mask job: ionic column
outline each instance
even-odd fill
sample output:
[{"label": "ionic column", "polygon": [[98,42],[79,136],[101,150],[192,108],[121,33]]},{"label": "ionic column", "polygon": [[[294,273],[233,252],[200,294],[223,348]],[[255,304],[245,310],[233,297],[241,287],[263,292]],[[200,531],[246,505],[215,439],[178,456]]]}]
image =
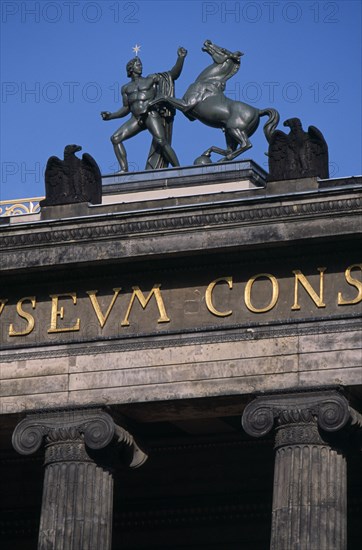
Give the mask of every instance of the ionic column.
[{"label": "ionic column", "polygon": [[246,407],[242,420],[243,427],[248,434],[257,437],[263,437],[275,427],[275,461],[272,517],[271,550],[345,550],[347,546],[346,524],[347,520],[346,460],[337,433],[344,429],[344,432],[362,427],[362,416],[349,407],[348,401],[336,391],[332,390],[258,397]]},{"label": "ionic column", "polygon": [[130,467],[135,468],[141,465],[147,458],[134,441],[132,436],[122,428],[116,425],[111,417],[100,409],[77,410],[32,414],[18,424],[13,434],[13,446],[20,454],[27,455],[37,451],[45,439],[45,472],[38,546],[38,550],[111,550],[113,499],[113,478],[110,468],[120,454],[125,457]]}]

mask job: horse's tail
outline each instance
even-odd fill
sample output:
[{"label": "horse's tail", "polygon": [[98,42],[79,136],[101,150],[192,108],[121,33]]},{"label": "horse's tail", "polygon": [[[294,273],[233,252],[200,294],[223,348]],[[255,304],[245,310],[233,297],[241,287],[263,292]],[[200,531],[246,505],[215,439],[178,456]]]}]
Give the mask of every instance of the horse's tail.
[{"label": "horse's tail", "polygon": [[266,123],[263,128],[267,141],[270,142],[271,138],[271,137],[277,126],[279,122],[280,118],[280,116],[277,110],[272,108],[265,108],[267,109],[259,110],[259,115],[262,116],[268,115],[269,117],[268,121]]}]

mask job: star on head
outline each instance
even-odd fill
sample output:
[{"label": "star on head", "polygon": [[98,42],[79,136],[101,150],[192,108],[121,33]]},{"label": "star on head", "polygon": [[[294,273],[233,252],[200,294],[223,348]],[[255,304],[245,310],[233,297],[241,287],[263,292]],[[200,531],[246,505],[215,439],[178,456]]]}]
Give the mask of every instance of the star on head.
[{"label": "star on head", "polygon": [[134,52],[137,57],[138,55],[139,50],[140,52],[141,47],[141,45],[140,47],[137,43],[132,49]]}]

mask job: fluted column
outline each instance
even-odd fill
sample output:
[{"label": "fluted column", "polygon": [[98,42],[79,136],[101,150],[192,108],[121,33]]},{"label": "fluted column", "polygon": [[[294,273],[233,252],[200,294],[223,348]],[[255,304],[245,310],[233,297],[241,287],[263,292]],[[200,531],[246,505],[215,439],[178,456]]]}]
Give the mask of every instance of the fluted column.
[{"label": "fluted column", "polygon": [[347,546],[347,515],[346,460],[341,448],[341,442],[336,436],[342,429],[352,432],[362,426],[362,418],[357,412],[350,408],[347,400],[336,391],[318,391],[306,393],[259,397],[245,408],[242,421],[245,431],[256,437],[263,437],[275,426],[275,461],[272,517],[271,550],[345,550]]},{"label": "fluted column", "polygon": [[135,468],[143,464],[147,457],[136,444],[132,436],[124,429],[116,425],[110,415],[99,409],[61,411],[30,415],[17,425],[13,435],[13,446],[20,453],[26,455],[35,452],[45,439],[45,472],[38,546],[38,550],[110,550],[112,534],[113,491],[113,477],[110,469],[118,458],[125,458],[130,467]]}]

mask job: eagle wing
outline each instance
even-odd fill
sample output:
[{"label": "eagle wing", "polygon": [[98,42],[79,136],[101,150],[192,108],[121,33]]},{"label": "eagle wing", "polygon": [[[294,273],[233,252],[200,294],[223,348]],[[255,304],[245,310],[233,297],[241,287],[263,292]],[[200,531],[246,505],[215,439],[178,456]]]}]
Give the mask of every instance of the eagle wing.
[{"label": "eagle wing", "polygon": [[329,178],[329,169],[328,150],[328,146],[325,140],[323,135],[317,127],[313,126],[308,126],[308,133],[309,139],[307,142],[307,153],[308,161],[311,166],[315,166],[315,171],[318,176],[323,179]]},{"label": "eagle wing", "polygon": [[288,169],[289,158],[289,148],[288,146],[289,142],[288,135],[277,129],[271,136],[268,149],[269,167],[269,181],[285,179],[286,170]]},{"label": "eagle wing", "polygon": [[283,132],[277,129],[272,135],[269,144],[268,156],[277,162],[281,161],[286,159],[287,155],[288,143],[288,135]]},{"label": "eagle wing", "polygon": [[94,179],[101,180],[101,173],[98,165],[94,158],[89,154],[85,152],[82,156],[82,168],[93,175]]},{"label": "eagle wing", "polygon": [[314,145],[315,150],[320,154],[323,154],[327,153],[328,155],[328,147],[323,135],[320,131],[319,129],[314,126],[309,126],[308,129],[308,134],[311,141]]},{"label": "eagle wing", "polygon": [[98,204],[101,203],[102,192],[101,194],[102,182],[101,173],[97,163],[93,157],[87,153],[82,154],[82,160],[79,166],[77,175],[81,184],[81,188],[78,192],[79,196],[85,200],[94,204]]},{"label": "eagle wing", "polygon": [[48,159],[45,171],[45,182],[46,198],[40,202],[41,207],[52,205],[63,204],[68,196],[70,183],[69,178],[69,171],[64,161],[55,156],[52,156]]},{"label": "eagle wing", "polygon": [[52,156],[48,159],[45,171],[45,182],[46,186],[56,187],[60,186],[65,187],[68,181],[68,172],[64,162],[55,156]]}]

